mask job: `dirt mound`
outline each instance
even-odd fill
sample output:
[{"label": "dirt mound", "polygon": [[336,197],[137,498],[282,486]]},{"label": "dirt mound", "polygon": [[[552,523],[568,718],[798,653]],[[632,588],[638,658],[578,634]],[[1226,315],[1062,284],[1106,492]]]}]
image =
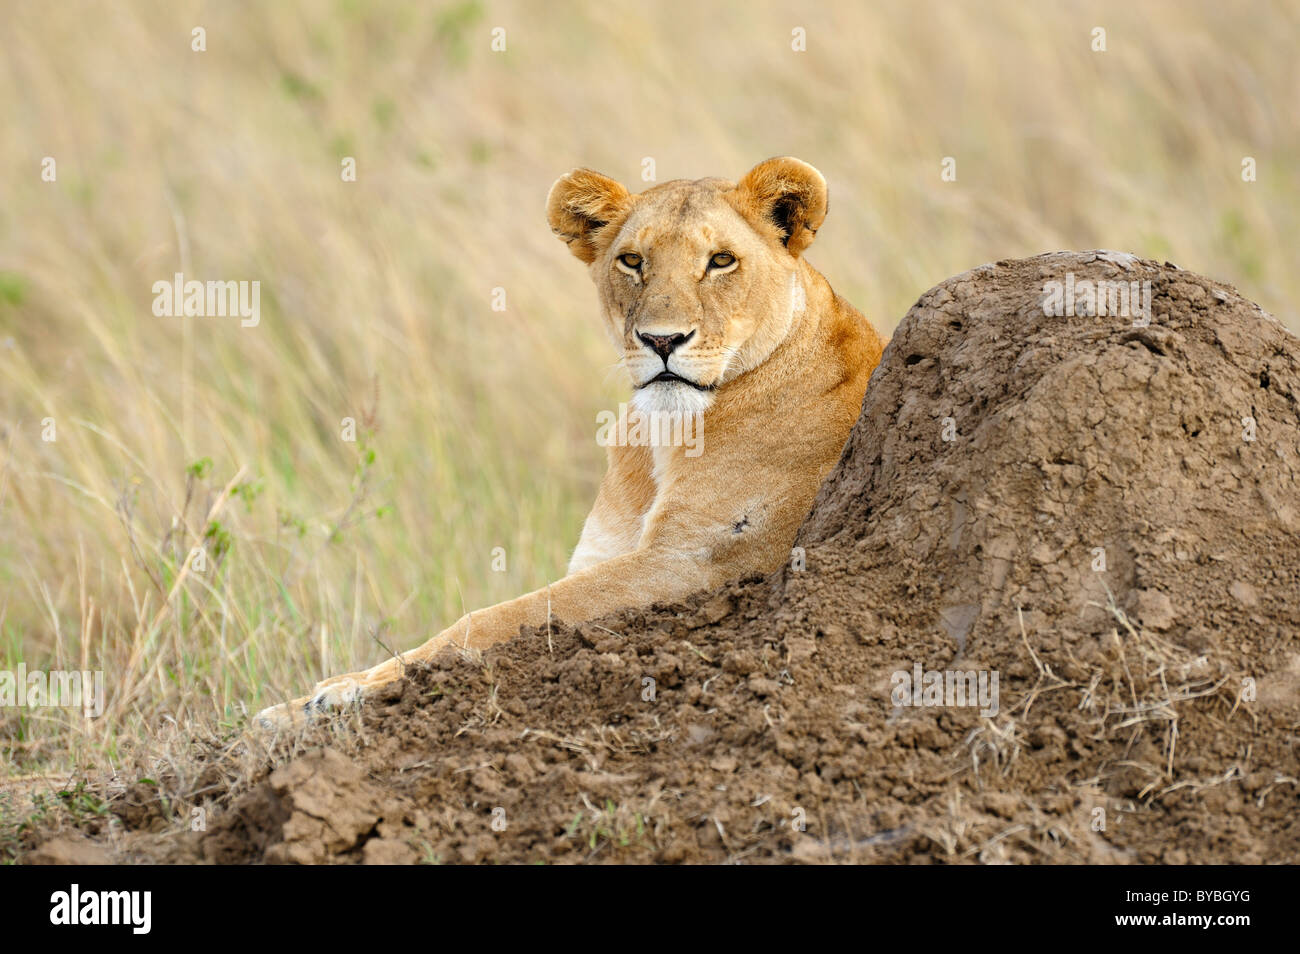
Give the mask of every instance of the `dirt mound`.
[{"label": "dirt mound", "polygon": [[[167,853],[216,861],[669,862],[1260,862],[1300,860],[1296,728],[1300,712],[1300,342],[1232,289],[1175,268],[1111,253],[1056,254],[980,267],[934,287],[909,311],[888,347],[840,463],[825,483],[785,570],[674,605],[624,613],[595,624],[535,631],[472,659],[448,654],[370,703],[320,749],[288,748],[222,800],[208,831],[172,838]],[[1120,282],[1150,283],[1150,321],[1092,315],[1085,280]],[[1070,315],[1044,314],[1044,285],[1058,280],[1076,299]]]}]

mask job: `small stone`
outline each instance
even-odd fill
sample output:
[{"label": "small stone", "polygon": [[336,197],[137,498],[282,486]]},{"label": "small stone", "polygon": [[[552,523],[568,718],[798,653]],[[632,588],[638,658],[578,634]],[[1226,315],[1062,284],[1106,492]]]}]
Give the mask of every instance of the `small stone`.
[{"label": "small stone", "polygon": [[1229,586],[1229,594],[1240,603],[1247,607],[1255,607],[1258,603],[1259,599],[1257,590],[1249,583],[1242,581],[1236,581]]},{"label": "small stone", "polygon": [[403,842],[391,839],[377,838],[372,838],[364,844],[362,852],[363,863],[367,865],[407,865],[414,864],[417,859],[415,851]]},{"label": "small stone", "polygon": [[1143,626],[1160,631],[1168,630],[1176,621],[1176,614],[1172,603],[1167,595],[1157,590],[1139,590],[1136,595],[1134,610],[1136,616]]},{"label": "small stone", "polygon": [[729,615],[734,610],[734,603],[730,594],[724,593],[712,599],[701,608],[701,614],[704,620],[711,624],[719,621]]},{"label": "small stone", "polygon": [[1054,554],[1051,548],[1044,541],[1038,541],[1031,548],[1029,555],[1031,561],[1037,565],[1046,565],[1054,562]]},{"label": "small stone", "polygon": [[730,774],[736,771],[739,763],[735,757],[730,755],[723,755],[713,759],[710,763],[710,767],[716,771],[725,774]]}]

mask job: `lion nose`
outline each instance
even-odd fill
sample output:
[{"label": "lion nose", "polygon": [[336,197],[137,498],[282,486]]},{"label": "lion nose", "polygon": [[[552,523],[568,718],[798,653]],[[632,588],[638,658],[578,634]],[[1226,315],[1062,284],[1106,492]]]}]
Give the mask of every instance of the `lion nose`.
[{"label": "lion nose", "polygon": [[642,342],[653,350],[666,362],[674,350],[694,336],[694,330],[688,334],[676,333],[669,335],[652,335],[638,332],[637,337]]}]

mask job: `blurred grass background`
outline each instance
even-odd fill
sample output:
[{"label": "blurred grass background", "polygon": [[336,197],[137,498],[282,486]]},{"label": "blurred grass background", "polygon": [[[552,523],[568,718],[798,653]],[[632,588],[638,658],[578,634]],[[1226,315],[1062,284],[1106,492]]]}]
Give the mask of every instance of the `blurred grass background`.
[{"label": "blurred grass background", "polygon": [[[0,710],[0,747],[12,772],[110,765],[163,726],[216,718],[234,725],[256,708],[420,642],[462,613],[540,586],[561,574],[602,471],[594,414],[625,398],[585,271],[548,232],[542,202],[554,177],[587,164],[640,189],[643,158],[654,158],[658,179],[740,174],[769,155],[792,154],[818,165],[831,185],[831,212],[809,259],[886,333],[927,287],[982,262],[1065,248],[1126,249],[1232,282],[1294,329],[1298,327],[1299,13],[1292,3],[543,3],[308,0],[291,4],[3,0],[0,149],[0,669],[104,669],[111,698],[105,717],[87,722],[68,709]],[[261,281],[261,322],[153,317],[152,285],[180,270],[187,278]],[[207,545],[209,568],[179,577],[191,547]],[[356,157],[357,182],[341,181],[341,157]],[[1258,182],[1241,181],[1242,157],[1257,159]],[[940,181],[942,157],[956,159],[957,181]],[[358,441],[341,440],[343,418],[358,420]],[[57,160],[57,182],[39,178],[45,156]],[[1092,51],[1092,28],[1105,28],[1107,52]],[[206,30],[206,52],[191,50],[193,27]],[[806,30],[806,53],[791,50],[794,28]],[[43,419],[54,418],[57,440],[41,440]],[[506,289],[506,311],[491,309],[495,287]],[[506,570],[493,570],[493,547],[505,548]],[[496,27],[505,29],[505,52],[490,49]]]}]

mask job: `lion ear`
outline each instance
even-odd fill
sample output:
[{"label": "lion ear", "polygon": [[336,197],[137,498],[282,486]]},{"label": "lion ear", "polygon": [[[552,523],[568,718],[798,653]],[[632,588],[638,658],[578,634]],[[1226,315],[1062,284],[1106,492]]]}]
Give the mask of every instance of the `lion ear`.
[{"label": "lion ear", "polygon": [[767,160],[757,165],[743,177],[732,192],[733,203],[739,212],[762,230],[769,228],[775,229],[775,237],[795,256],[800,255],[812,242],[826,215],[828,194],[826,181],[819,171],[809,164],[793,157],[780,157]]},{"label": "lion ear", "polygon": [[566,243],[576,257],[589,265],[595,258],[598,250],[597,240],[602,229],[623,217],[630,207],[632,198],[627,189],[616,181],[589,169],[578,168],[556,180],[547,197],[547,218],[553,232]]}]

